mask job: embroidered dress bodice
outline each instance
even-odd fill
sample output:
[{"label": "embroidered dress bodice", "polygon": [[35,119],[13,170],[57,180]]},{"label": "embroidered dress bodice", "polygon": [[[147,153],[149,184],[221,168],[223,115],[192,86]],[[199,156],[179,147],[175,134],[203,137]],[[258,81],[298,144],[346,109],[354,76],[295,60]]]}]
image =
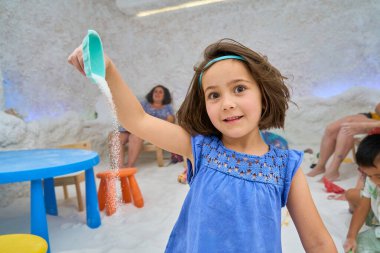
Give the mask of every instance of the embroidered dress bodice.
[{"label": "embroidered dress bodice", "polygon": [[295,150],[283,150],[270,146],[268,152],[261,156],[257,156],[236,152],[225,147],[219,138],[212,136],[205,136],[199,135],[192,138],[192,144],[194,161],[193,168],[189,162],[188,177],[190,189],[185,200],[178,219],[169,239],[166,252],[196,253],[203,252],[211,253],[216,252],[230,253],[240,252],[277,253],[281,252],[281,207],[285,206],[293,177],[302,161],[303,153]]}]

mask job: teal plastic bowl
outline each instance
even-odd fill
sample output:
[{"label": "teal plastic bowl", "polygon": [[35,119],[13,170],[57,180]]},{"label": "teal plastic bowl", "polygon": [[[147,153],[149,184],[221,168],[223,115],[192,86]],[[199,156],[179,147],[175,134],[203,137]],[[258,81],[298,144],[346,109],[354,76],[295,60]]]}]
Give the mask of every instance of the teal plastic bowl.
[{"label": "teal plastic bowl", "polygon": [[86,75],[90,79],[95,82],[96,81],[92,78],[92,74],[95,74],[104,78],[105,78],[105,66],[103,49],[101,40],[99,35],[96,31],[92,30],[88,30],[87,36],[83,39],[82,46],[83,54],[84,68]]}]

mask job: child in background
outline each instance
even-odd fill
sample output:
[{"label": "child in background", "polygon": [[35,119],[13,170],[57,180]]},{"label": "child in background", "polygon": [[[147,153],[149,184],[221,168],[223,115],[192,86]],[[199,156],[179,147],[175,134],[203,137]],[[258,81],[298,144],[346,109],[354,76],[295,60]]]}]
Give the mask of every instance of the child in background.
[{"label": "child in background", "polygon": [[[379,221],[380,215],[380,134],[373,134],[375,135],[370,135],[363,139],[359,145],[356,155],[356,160],[362,173],[366,175],[365,185],[362,192],[362,199],[354,211],[347,236],[344,246],[345,253],[351,251],[356,253],[371,252],[380,252],[380,225]],[[368,230],[360,233],[359,232],[366,219],[368,220],[368,215],[372,216],[369,222],[371,226]]]},{"label": "child in background", "polygon": [[[348,135],[354,135],[360,133],[368,133],[368,135],[376,134],[380,134],[380,120],[379,122],[374,124],[369,122],[367,123],[360,123],[358,122],[346,123],[341,126],[344,128],[344,132]],[[349,206],[349,213],[353,213],[355,209],[359,204],[361,199],[361,190],[363,189],[365,182],[365,174],[361,173],[360,173],[355,187],[347,190],[345,193],[345,198],[347,199]]]},{"label": "child in background", "polygon": [[281,136],[277,134],[273,133],[269,131],[261,131],[261,134],[263,139],[266,144],[275,146],[276,147],[282,149],[288,149],[288,142]]},{"label": "child in background", "polygon": [[[291,150],[283,150],[266,144],[261,137],[259,130],[284,126],[285,112],[288,107],[289,91],[280,72],[268,62],[267,58],[232,40],[222,40],[207,47],[204,53],[204,59],[196,69],[184,102],[178,112],[179,125],[172,124],[146,114],[111,60],[105,55],[106,78],[116,104],[118,119],[127,130],[166,150],[182,155],[190,160],[187,178],[190,188],[177,221],[169,239],[165,252],[226,252],[258,252],[281,253],[281,208],[286,205],[297,229],[306,252],[338,252],[315,207],[303,172],[299,168],[303,156],[302,152]],[[69,56],[69,61],[83,74],[83,63],[81,46]]]}]

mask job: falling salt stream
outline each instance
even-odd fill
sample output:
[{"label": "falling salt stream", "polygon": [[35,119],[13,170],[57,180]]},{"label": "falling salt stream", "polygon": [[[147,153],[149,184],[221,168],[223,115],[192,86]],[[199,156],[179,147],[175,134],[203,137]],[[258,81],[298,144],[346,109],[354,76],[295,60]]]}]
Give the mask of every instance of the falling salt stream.
[{"label": "falling salt stream", "polygon": [[[110,90],[108,84],[104,78],[98,75],[92,73],[91,76],[93,80],[94,80],[101,91],[106,97],[111,108],[113,118],[112,123],[113,128],[112,130],[110,150],[109,149],[110,155],[110,160],[111,168],[116,174],[118,173],[119,155],[121,148],[120,144],[119,139],[120,134],[118,130],[119,123],[118,123],[116,111],[116,107],[112,99],[112,95]],[[120,199],[121,193],[120,184],[116,183],[115,187],[116,187],[117,196],[116,200],[111,200],[117,202],[118,205],[121,201]]]}]

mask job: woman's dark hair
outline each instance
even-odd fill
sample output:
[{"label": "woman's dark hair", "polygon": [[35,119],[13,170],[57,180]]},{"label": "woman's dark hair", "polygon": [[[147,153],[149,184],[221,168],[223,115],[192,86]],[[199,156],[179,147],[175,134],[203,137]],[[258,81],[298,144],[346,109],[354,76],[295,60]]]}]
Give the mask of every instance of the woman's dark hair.
[{"label": "woman's dark hair", "polygon": [[159,87],[163,89],[164,93],[164,98],[162,102],[163,105],[170,104],[172,101],[171,95],[169,89],[164,86],[160,84],[155,86],[154,86],[145,97],[148,102],[152,104],[153,102],[153,94],[155,89]]},{"label": "woman's dark hair", "polygon": [[177,113],[178,123],[192,135],[200,134],[205,135],[214,135],[221,136],[221,133],[214,127],[209,118],[206,109],[204,92],[199,83],[199,77],[206,65],[209,61],[218,57],[226,55],[237,55],[243,57],[245,61],[241,61],[247,68],[258,85],[262,96],[262,108],[261,118],[259,124],[259,128],[263,130],[271,128],[284,128],[285,113],[288,108],[288,103],[290,99],[289,91],[284,82],[287,78],[281,75],[279,71],[268,62],[267,57],[259,54],[239,43],[230,39],[223,39],[205,48],[204,59],[199,65],[194,67],[195,72],[186,95],[185,99]]},{"label": "woman's dark hair", "polygon": [[367,167],[371,167],[374,166],[374,163],[376,159],[380,154],[380,134],[372,134],[374,135],[369,135],[364,138],[360,143],[358,147],[358,149],[356,153],[356,161],[359,166]]}]

